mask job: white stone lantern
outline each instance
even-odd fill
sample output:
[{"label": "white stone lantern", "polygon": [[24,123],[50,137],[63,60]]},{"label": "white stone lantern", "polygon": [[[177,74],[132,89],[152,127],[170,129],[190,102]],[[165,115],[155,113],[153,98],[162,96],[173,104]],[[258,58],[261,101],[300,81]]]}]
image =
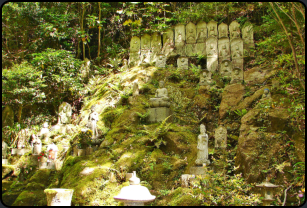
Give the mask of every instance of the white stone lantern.
[{"label": "white stone lantern", "polygon": [[263,200],[263,206],[269,206],[272,201],[274,201],[273,196],[273,189],[278,187],[278,185],[275,185],[269,182],[267,178],[266,177],[266,181],[261,183],[261,184],[256,185],[256,187],[263,188],[264,199]]},{"label": "white stone lantern", "polygon": [[144,206],[144,203],[149,202],[155,200],[156,196],[151,195],[149,191],[146,187],[140,185],[140,180],[136,175],[136,171],[133,171],[133,176],[129,179],[130,185],[122,188],[118,196],[112,197],[117,201],[123,201],[125,206]]}]

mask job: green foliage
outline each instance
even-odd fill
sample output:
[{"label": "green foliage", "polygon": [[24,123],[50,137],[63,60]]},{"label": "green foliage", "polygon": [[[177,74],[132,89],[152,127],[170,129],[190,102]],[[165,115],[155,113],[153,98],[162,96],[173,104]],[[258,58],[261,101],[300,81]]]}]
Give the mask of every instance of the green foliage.
[{"label": "green foliage", "polygon": [[247,112],[247,110],[246,109],[242,109],[242,111],[240,111],[239,109],[234,111],[238,116],[243,117]]},{"label": "green foliage", "polygon": [[142,114],[138,112],[136,112],[136,113],[140,119],[141,123],[145,123],[147,118],[149,115],[149,111],[145,112],[147,113]]}]

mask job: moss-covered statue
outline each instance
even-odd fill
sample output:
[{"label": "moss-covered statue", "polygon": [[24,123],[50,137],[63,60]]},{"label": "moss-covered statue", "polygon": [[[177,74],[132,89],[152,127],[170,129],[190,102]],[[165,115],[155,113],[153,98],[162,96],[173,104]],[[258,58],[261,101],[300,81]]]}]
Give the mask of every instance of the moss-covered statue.
[{"label": "moss-covered statue", "polygon": [[208,158],[208,134],[206,134],[206,129],[205,125],[201,124],[200,127],[200,135],[198,137],[198,141],[197,150],[198,148],[197,158],[195,162],[196,165],[202,165],[204,164],[209,165],[210,163],[209,159]]},{"label": "moss-covered statue", "polygon": [[265,87],[264,92],[262,96],[261,100],[264,100],[271,99],[271,94],[268,88],[266,88]]},{"label": "moss-covered statue", "polygon": [[150,98],[149,103],[151,107],[169,107],[170,105],[168,94],[168,92],[166,88],[164,88],[164,81],[160,81],[159,83],[159,87],[156,91],[155,96],[154,98]]},{"label": "moss-covered statue", "polygon": [[96,110],[96,105],[93,105],[91,108],[91,115],[90,113],[89,118],[87,126],[92,132],[93,133],[92,135],[92,139],[96,138],[98,137],[97,122],[99,118],[98,113],[94,110]]}]

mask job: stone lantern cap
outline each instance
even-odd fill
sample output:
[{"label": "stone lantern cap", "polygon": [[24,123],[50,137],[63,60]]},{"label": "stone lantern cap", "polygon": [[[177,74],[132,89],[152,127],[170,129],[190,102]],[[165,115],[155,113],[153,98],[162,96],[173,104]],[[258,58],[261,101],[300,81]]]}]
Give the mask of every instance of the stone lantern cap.
[{"label": "stone lantern cap", "polygon": [[269,182],[267,178],[266,181],[261,183],[261,184],[256,185],[256,187],[265,188],[275,188],[279,186],[277,185],[275,185]]},{"label": "stone lantern cap", "polygon": [[47,151],[52,150],[57,152],[58,151],[58,147],[53,143],[49,145],[48,144]]},{"label": "stone lantern cap", "polygon": [[140,185],[140,179],[136,177],[136,173],[137,172],[133,171],[133,176],[129,179],[130,185],[122,188],[120,192],[117,196],[113,197],[115,200],[125,202],[147,202],[152,201],[157,197],[152,195],[151,195],[149,191],[146,187]]}]

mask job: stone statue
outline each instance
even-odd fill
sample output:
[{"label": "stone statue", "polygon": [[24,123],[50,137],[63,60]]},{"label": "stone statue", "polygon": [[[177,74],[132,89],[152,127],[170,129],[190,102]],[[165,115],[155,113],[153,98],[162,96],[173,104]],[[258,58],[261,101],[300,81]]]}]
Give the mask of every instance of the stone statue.
[{"label": "stone statue", "polygon": [[210,26],[209,32],[209,36],[215,36],[215,31],[213,26]]},{"label": "stone statue", "polygon": [[7,150],[8,146],[6,142],[2,141],[2,159],[6,159],[7,155]]},{"label": "stone statue", "polygon": [[126,71],[128,68],[128,63],[127,59],[123,59],[123,63],[122,70]]},{"label": "stone statue", "polygon": [[222,61],[220,73],[222,76],[226,76],[230,77],[231,75],[232,70],[231,61],[227,60],[223,60],[225,61]]},{"label": "stone statue", "polygon": [[157,55],[158,57],[156,61],[156,67],[165,68],[166,64],[166,58],[164,54],[159,54]]},{"label": "stone statue", "polygon": [[232,75],[230,84],[239,83],[241,83],[243,80],[243,73],[241,73],[241,69],[239,68],[234,68]]},{"label": "stone statue", "polygon": [[29,135],[29,129],[25,128],[27,129],[22,129],[18,134],[18,138],[17,149],[23,149],[25,147],[26,141]]},{"label": "stone statue", "polygon": [[205,22],[202,21],[198,23],[196,27],[197,29],[197,43],[205,43],[205,42],[207,38],[207,26],[206,22]]},{"label": "stone statue", "polygon": [[130,47],[130,53],[133,52],[139,52],[140,50],[140,38],[135,36],[131,38]]},{"label": "stone statue", "polygon": [[201,124],[200,127],[200,135],[198,137],[198,141],[197,150],[198,148],[197,158],[195,162],[196,165],[201,165],[205,164],[208,165],[210,164],[210,162],[208,158],[208,134],[206,134],[206,129],[205,125]]},{"label": "stone statue", "polygon": [[46,121],[43,125],[43,127],[40,132],[39,135],[44,142],[44,143],[48,143],[49,141],[49,130],[48,126],[49,126],[47,122]]},{"label": "stone statue", "polygon": [[33,155],[39,155],[41,153],[42,147],[42,143],[40,139],[34,134],[32,136],[32,142],[31,142],[33,146],[33,151],[32,149]]},{"label": "stone statue", "polygon": [[271,99],[271,94],[269,89],[267,87],[266,89],[265,87],[264,92],[262,96],[261,100],[264,100]]},{"label": "stone statue", "polygon": [[150,98],[149,103],[151,107],[169,107],[170,105],[168,94],[168,92],[166,88],[164,88],[164,81],[160,81],[159,83],[159,87],[156,91],[155,96],[154,98]]},{"label": "stone statue", "polygon": [[96,126],[98,119],[99,121],[99,117],[97,112],[95,112],[96,108],[96,105],[92,105],[94,106],[91,106],[91,115],[90,113],[89,118],[87,126],[92,132],[92,139],[95,139],[98,135],[97,124]]},{"label": "stone statue", "polygon": [[196,43],[196,28],[195,24],[194,24],[191,22],[189,22],[186,26],[186,34],[187,36],[186,43]]},{"label": "stone statue", "polygon": [[138,84],[135,80],[135,82],[133,82],[133,87],[132,85],[133,89],[133,96],[138,96],[139,94],[139,89]]},{"label": "stone statue", "polygon": [[71,105],[66,102],[63,102],[59,107],[59,111],[58,124],[70,124],[71,122],[72,110]]},{"label": "stone statue", "polygon": [[213,56],[217,54],[217,53],[213,45],[214,44],[210,44],[210,50],[208,54],[208,56]]},{"label": "stone statue", "polygon": [[229,26],[230,35],[230,39],[239,38],[240,38],[240,25],[237,21],[233,21]]},{"label": "stone statue", "polygon": [[201,72],[200,79],[199,85],[201,86],[210,85],[212,81],[211,78],[211,72],[210,72],[206,70],[202,73]]},{"label": "stone statue", "polygon": [[229,53],[226,47],[226,45],[225,43],[222,47],[221,51],[220,52],[220,56],[224,59],[226,59],[229,55]]},{"label": "stone statue", "polygon": [[221,126],[219,126],[215,131],[215,148],[220,148],[218,147],[225,148],[226,148],[227,144],[227,129],[225,127]]},{"label": "stone statue", "polygon": [[180,69],[188,69],[188,58],[184,57],[181,57],[177,59],[177,67]]},{"label": "stone statue", "polygon": [[232,56],[233,59],[240,58],[242,57],[242,54],[239,48],[239,46],[235,46],[235,50],[233,51]]}]

